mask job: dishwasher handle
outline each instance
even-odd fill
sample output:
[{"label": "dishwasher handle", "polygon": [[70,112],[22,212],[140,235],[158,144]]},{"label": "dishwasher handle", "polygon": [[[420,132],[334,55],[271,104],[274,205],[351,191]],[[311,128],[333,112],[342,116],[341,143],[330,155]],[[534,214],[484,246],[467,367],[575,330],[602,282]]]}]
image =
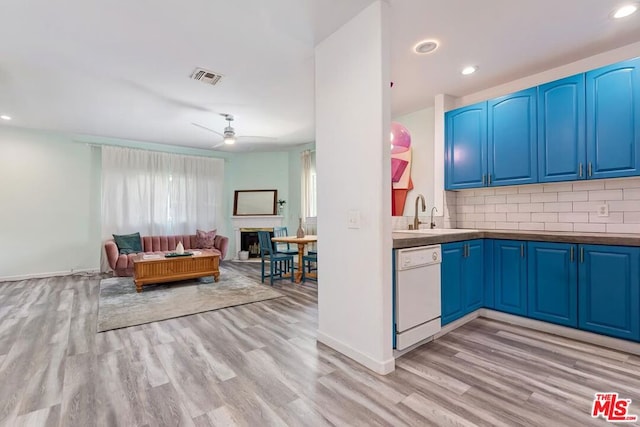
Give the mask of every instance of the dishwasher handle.
[{"label": "dishwasher handle", "polygon": [[397,250],[397,270],[405,270],[427,266],[441,263],[441,245],[434,245],[430,246],[427,246]]}]

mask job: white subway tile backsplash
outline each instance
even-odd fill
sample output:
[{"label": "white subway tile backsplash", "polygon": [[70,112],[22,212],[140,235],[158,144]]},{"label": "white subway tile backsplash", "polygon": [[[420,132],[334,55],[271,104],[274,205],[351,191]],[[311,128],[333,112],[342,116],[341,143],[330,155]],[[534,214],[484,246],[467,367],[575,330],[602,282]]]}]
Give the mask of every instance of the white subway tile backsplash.
[{"label": "white subway tile backsplash", "polygon": [[573,187],[571,183],[551,183],[547,184],[543,184],[544,193],[545,192],[560,192],[573,191]]},{"label": "white subway tile backsplash", "polygon": [[558,193],[554,192],[549,192],[545,193],[541,193],[531,194],[531,201],[532,203],[541,202],[557,202],[558,200]]},{"label": "white subway tile backsplash", "polygon": [[640,233],[640,224],[635,224],[606,224],[606,232],[613,233]]},{"label": "white subway tile backsplash", "polygon": [[501,187],[495,189],[495,195],[503,195],[516,194],[519,192],[518,191],[517,187]]},{"label": "white subway tile backsplash", "polygon": [[588,201],[589,195],[588,191],[578,191],[576,192],[562,192],[558,193],[557,201],[562,202],[584,201]]},{"label": "white subway tile backsplash", "polygon": [[634,178],[629,178],[615,179],[605,180],[605,189],[615,189],[620,188],[624,189],[629,188],[640,188],[640,177],[632,177]]},{"label": "white subway tile backsplash", "polygon": [[558,221],[562,223],[585,223],[589,222],[589,213],[585,212],[564,212],[558,214]]},{"label": "white subway tile backsplash", "polygon": [[623,191],[620,189],[615,189],[613,190],[603,190],[589,191],[589,201],[602,201],[619,200],[623,200]]},{"label": "white subway tile backsplash", "polygon": [[490,204],[502,204],[506,203],[506,195],[497,195],[493,196],[487,196],[485,199],[485,203]]},{"label": "white subway tile backsplash", "polygon": [[531,213],[507,213],[507,222],[530,222],[531,220]]},{"label": "white subway tile backsplash", "polygon": [[[600,202],[573,202],[573,212],[597,212],[598,208],[602,203]],[[611,206],[610,209],[611,211]]]},{"label": "white subway tile backsplash", "polygon": [[572,185],[574,191],[598,190],[604,190],[605,186],[604,182],[600,180],[592,180],[588,181],[584,181],[574,182]]},{"label": "white subway tile backsplash", "polygon": [[544,204],[542,203],[520,203],[518,206],[518,211],[521,212],[543,212],[544,208]]},{"label": "white subway tile backsplash", "polygon": [[606,232],[606,224],[581,223],[574,223],[574,231],[577,232]]},{"label": "white subway tile backsplash", "polygon": [[557,231],[570,232],[574,231],[574,224],[572,223],[545,223],[545,231]]},{"label": "white subway tile backsplash", "polygon": [[608,202],[609,206],[609,211],[620,211],[624,212],[631,211],[640,211],[640,202],[635,200],[625,200],[623,201],[612,201]]},{"label": "white subway tile backsplash", "polygon": [[531,221],[534,222],[553,223],[558,222],[558,213],[532,213],[531,217]]},{"label": "white subway tile backsplash", "polygon": [[624,223],[640,223],[640,211],[636,212],[625,212],[623,213],[624,217]]},{"label": "white subway tile backsplash", "polygon": [[533,185],[526,185],[519,187],[518,188],[518,193],[523,194],[542,193],[543,191],[543,185],[537,184]]},{"label": "white subway tile backsplash", "polygon": [[485,215],[485,219],[486,221],[499,222],[503,222],[507,221],[507,213],[486,213]]},{"label": "white subway tile backsplash", "polygon": [[531,201],[531,195],[529,194],[509,194],[511,195],[507,195],[507,203],[530,203]]},{"label": "white subway tile backsplash", "polygon": [[518,205],[516,204],[497,204],[496,207],[496,212],[518,212]]},{"label": "white subway tile backsplash", "polygon": [[536,230],[540,231],[544,230],[545,225],[543,224],[545,223],[524,222],[525,223],[521,222],[520,224],[519,222],[519,230]]},{"label": "white subway tile backsplash", "polygon": [[605,217],[600,217],[596,212],[590,212],[589,215],[589,223],[624,223],[623,216],[623,212],[610,212],[609,216]]},{"label": "white subway tile backsplash", "polygon": [[623,199],[626,200],[640,200],[640,188],[625,188],[623,191]]},{"label": "white subway tile backsplash", "polygon": [[[640,233],[640,177],[634,178],[539,184],[520,186],[487,188],[446,192],[446,201],[450,207],[451,223],[460,228],[513,229],[534,230],[590,232],[613,232]],[[601,217],[597,215],[598,208],[604,203],[609,205],[609,217]]]},{"label": "white subway tile backsplash", "polygon": [[548,203],[544,203],[544,212],[571,212],[573,209],[574,211],[572,202],[550,202]]}]

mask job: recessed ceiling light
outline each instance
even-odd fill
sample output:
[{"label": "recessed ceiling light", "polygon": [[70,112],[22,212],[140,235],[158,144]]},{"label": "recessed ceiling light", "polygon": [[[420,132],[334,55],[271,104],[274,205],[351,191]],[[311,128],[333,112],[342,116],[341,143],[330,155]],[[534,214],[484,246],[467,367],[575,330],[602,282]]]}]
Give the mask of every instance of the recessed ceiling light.
[{"label": "recessed ceiling light", "polygon": [[0,115],[0,119],[8,121],[12,119],[10,116],[6,115]]},{"label": "recessed ceiling light", "polygon": [[426,54],[430,53],[434,51],[438,48],[439,44],[440,43],[436,40],[423,40],[415,45],[414,48],[414,52],[420,54]]},{"label": "recessed ceiling light", "polygon": [[472,74],[477,71],[478,67],[476,66],[468,66],[464,68],[463,68],[461,72],[464,75],[468,75]]},{"label": "recessed ceiling light", "polygon": [[623,18],[628,16],[636,12],[638,8],[638,4],[630,4],[623,6],[615,10],[612,16],[617,19]]}]

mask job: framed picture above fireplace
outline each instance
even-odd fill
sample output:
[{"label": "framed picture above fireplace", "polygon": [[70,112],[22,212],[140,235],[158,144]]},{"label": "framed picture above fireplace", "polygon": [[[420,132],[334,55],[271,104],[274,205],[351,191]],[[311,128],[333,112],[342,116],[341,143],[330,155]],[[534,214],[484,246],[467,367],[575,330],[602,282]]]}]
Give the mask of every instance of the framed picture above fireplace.
[{"label": "framed picture above fireplace", "polygon": [[269,215],[277,215],[277,190],[235,190],[234,199],[234,205],[233,216]]}]

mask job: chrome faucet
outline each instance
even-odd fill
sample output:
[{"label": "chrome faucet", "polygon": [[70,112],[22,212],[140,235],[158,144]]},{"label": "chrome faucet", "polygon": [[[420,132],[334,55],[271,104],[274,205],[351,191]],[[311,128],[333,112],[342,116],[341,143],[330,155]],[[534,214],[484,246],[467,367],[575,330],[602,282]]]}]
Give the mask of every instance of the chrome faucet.
[{"label": "chrome faucet", "polygon": [[434,206],[431,211],[431,215],[430,228],[433,229],[437,226],[436,225],[434,221],[434,209],[436,213],[438,212],[437,208]]},{"label": "chrome faucet", "polygon": [[426,212],[426,205],[424,197],[421,193],[416,197],[415,204],[415,212],[413,224],[413,228],[414,230],[418,230],[421,223],[419,220],[418,215],[418,203],[420,199],[422,203],[422,212]]}]

